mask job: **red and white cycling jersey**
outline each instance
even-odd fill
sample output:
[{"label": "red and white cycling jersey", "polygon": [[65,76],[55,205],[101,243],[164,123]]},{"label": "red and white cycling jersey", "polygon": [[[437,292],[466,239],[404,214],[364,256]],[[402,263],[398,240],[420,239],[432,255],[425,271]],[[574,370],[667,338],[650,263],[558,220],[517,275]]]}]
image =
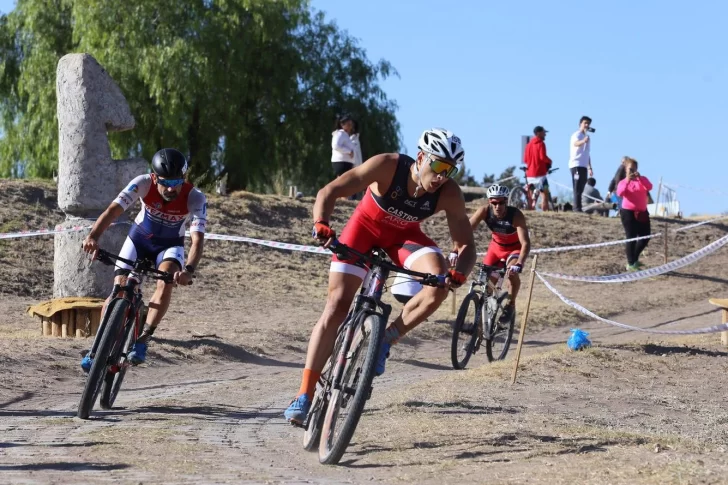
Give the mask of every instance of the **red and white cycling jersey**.
[{"label": "red and white cycling jersey", "polygon": [[176,199],[168,202],[163,199],[153,182],[150,173],[133,179],[114,201],[126,211],[137,199],[141,199],[142,209],[138,214],[129,235],[133,240],[138,238],[167,240],[183,238],[188,220],[190,224],[190,231],[205,233],[207,218],[207,207],[206,196],[189,182],[185,182],[180,193]]}]

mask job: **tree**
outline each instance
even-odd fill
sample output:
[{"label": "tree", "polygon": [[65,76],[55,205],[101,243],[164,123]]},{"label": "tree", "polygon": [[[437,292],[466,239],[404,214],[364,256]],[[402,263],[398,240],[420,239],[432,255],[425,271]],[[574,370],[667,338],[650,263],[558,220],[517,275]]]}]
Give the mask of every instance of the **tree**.
[{"label": "tree", "polygon": [[302,0],[127,0],[121,3],[96,0],[19,0],[14,11],[0,18],[0,152],[0,176],[27,175],[50,177],[57,164],[58,143],[55,91],[55,68],[60,57],[71,52],[87,52],[94,56],[119,84],[138,123],[133,131],[110,134],[114,158],[142,156],[148,159],[161,147],[176,147],[189,155],[191,178],[204,185],[227,173],[229,188],[268,191],[291,180],[309,190],[331,179],[330,138],[335,114],[347,110],[361,122],[363,155],[400,149],[400,129],[395,117],[396,106],[379,87],[380,80],[397,73],[387,61],[371,63],[355,40]]},{"label": "tree", "polygon": [[497,181],[499,181],[499,184],[509,187],[509,189],[513,189],[517,186],[522,185],[518,178],[512,178],[516,169],[516,165],[508,167],[496,178],[494,174],[490,175],[486,174],[483,179],[482,185],[487,186],[491,185]]}]

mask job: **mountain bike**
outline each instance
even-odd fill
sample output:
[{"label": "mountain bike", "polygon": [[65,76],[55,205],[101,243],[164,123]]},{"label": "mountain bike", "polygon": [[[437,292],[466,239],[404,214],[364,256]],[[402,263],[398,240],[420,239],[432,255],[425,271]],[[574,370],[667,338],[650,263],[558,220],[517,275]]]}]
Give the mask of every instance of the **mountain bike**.
[{"label": "mountain bike", "polygon": [[[510,347],[515,324],[515,309],[508,323],[500,323],[500,318],[503,313],[503,303],[509,296],[507,291],[502,290],[502,285],[506,274],[505,261],[501,260],[503,265],[499,266],[489,266],[478,262],[475,267],[479,269],[478,274],[471,283],[469,292],[463,300],[453,326],[451,349],[451,356],[452,364],[455,369],[464,369],[468,363],[472,355],[480,350],[481,344],[485,341],[486,356],[489,362],[504,359]],[[497,277],[495,284],[491,277]],[[463,351],[462,358],[459,351]]]},{"label": "mountain bike", "polygon": [[392,307],[380,301],[385,283],[391,271],[415,277],[420,284],[439,287],[444,287],[446,277],[407,270],[391,263],[382,249],[375,248],[368,254],[361,253],[335,240],[329,247],[341,260],[349,259],[353,256],[370,265],[370,274],[361,287],[343,324],[339,327],[334,348],[317,384],[309,413],[302,425],[305,429],[303,443],[305,449],[313,452],[318,446],[319,460],[322,464],[337,464],[350,443],[367,400],[371,397],[378,354]]},{"label": "mountain bike", "polygon": [[132,261],[100,249],[95,258],[103,264],[114,265],[116,261],[121,261],[132,267],[124,285],[115,284],[112,291],[113,296],[105,311],[90,351],[93,362],[88,374],[76,415],[82,419],[88,419],[97,398],[102,409],[111,409],[120,389],[126,372],[130,364],[127,357],[142,331],[143,323],[141,316],[144,305],[142,298],[141,287],[145,277],[161,280],[167,283],[173,283],[173,274],[157,270],[154,262],[144,259]]},{"label": "mountain bike", "polygon": [[[526,167],[522,166],[518,168],[524,171],[524,182],[522,186],[514,187],[511,191],[508,200],[508,205],[515,207],[522,210],[531,210],[532,204],[535,210],[540,193],[545,188],[547,191],[549,187],[537,187],[533,184],[529,184],[525,175]],[[548,191],[548,207],[549,211],[554,211],[555,209],[550,191]],[[548,170],[547,176],[559,169],[557,168],[552,168]],[[529,188],[531,195],[529,198]]]}]

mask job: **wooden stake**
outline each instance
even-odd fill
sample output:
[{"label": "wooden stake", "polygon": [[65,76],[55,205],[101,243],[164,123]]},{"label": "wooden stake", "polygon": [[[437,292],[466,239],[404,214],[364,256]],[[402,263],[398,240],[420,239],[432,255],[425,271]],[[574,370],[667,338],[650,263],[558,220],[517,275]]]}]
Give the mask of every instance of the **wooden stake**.
[{"label": "wooden stake", "polygon": [[535,278],[538,255],[537,253],[533,258],[529,288],[527,300],[527,304],[522,321],[517,349],[516,357],[513,370],[512,379],[512,384],[515,384],[516,380],[518,367],[523,343],[525,336],[525,330],[527,324]]},{"label": "wooden stake", "polygon": [[44,317],[42,317],[42,332],[43,336],[51,336],[52,334],[51,320]]},{"label": "wooden stake", "polygon": [[451,299],[451,315],[454,316],[456,315],[456,290],[453,290],[450,295]]},{"label": "wooden stake", "polygon": [[[728,346],[728,331],[724,331],[722,332],[721,333],[721,341],[722,345],[727,346]],[[724,308],[722,310],[722,323],[724,324],[728,323],[728,309]]]},{"label": "wooden stake", "polygon": [[58,312],[51,316],[52,328],[51,335],[54,337],[59,337],[61,334],[61,312]]},{"label": "wooden stake", "polygon": [[63,310],[59,313],[61,313],[61,337],[66,338],[69,336],[68,327],[69,319],[74,318],[73,314],[73,310]]},{"label": "wooden stake", "polygon": [[99,328],[101,312],[100,309],[95,309],[91,311],[90,330],[90,334],[86,336],[95,336]]},{"label": "wooden stake", "polygon": [[667,219],[665,219],[663,235],[664,247],[664,264],[667,264],[668,260],[668,224]]}]

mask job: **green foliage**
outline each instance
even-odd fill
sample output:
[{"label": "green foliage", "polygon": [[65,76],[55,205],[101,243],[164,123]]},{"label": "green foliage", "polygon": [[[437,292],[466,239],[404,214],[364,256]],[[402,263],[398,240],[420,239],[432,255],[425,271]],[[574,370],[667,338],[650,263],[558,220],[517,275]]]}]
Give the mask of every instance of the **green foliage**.
[{"label": "green foliage", "polygon": [[522,175],[523,172],[515,173],[517,168],[516,166],[509,166],[496,178],[494,174],[488,175],[487,173],[484,177],[482,183],[483,186],[487,186],[491,185],[495,182],[508,178],[512,177],[515,175],[520,178],[511,179],[499,183],[512,189],[520,185],[524,182]]},{"label": "green foliage", "polygon": [[161,147],[175,147],[190,155],[192,179],[206,185],[226,173],[229,188],[262,191],[281,190],[288,180],[309,191],[331,179],[331,133],[336,113],[349,112],[360,121],[363,157],[400,149],[400,128],[395,116],[396,106],[380,88],[379,81],[397,73],[387,61],[371,63],[355,40],[309,7],[306,0],[127,0],[118,3],[99,0],[19,0],[14,11],[0,19],[0,176],[30,175],[48,178],[57,165],[58,142],[55,88],[55,71],[58,60],[67,53],[87,52],[94,56],[123,90],[137,123],[134,130],[109,135],[115,158],[142,156],[148,159]]}]

